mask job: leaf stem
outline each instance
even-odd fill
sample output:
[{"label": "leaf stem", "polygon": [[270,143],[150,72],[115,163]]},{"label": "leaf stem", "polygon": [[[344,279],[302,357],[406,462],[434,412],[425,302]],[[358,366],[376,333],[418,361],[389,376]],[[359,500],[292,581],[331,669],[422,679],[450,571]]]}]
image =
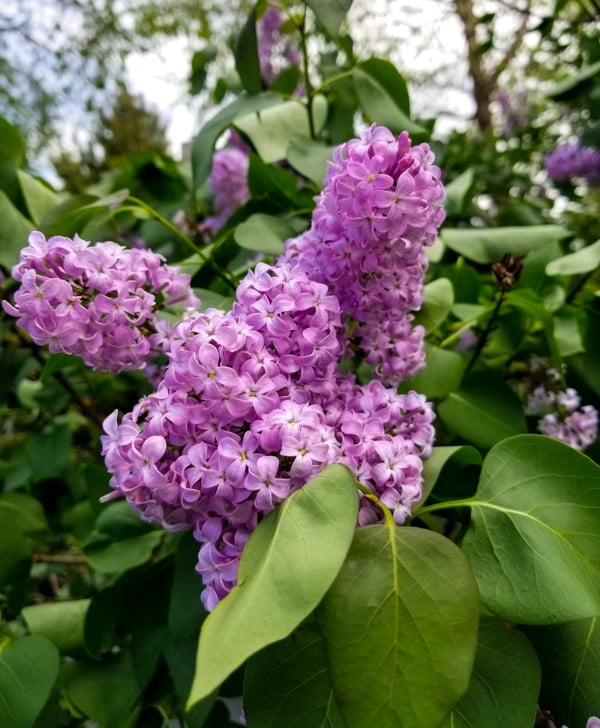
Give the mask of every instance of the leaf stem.
[{"label": "leaf stem", "polygon": [[383,513],[387,526],[391,528],[397,525],[394,520],[390,509],[378,498],[376,494],[360,483],[357,482],[357,487],[366,498],[374,503]]},{"label": "leaf stem", "polygon": [[307,6],[305,5],[302,21],[298,28],[300,33],[301,48],[303,59],[304,82],[305,86],[307,101],[307,109],[310,137],[316,140],[316,135],[313,112],[314,91],[310,80],[309,67],[309,61],[306,34],[306,26]]},{"label": "leaf stem", "polygon": [[501,290],[498,295],[498,297],[491,315],[485,328],[479,337],[474,351],[466,367],[465,372],[470,371],[478,359],[487,343],[488,340],[497,320],[501,306],[505,299],[506,295],[506,290]]},{"label": "leaf stem", "polygon": [[353,73],[353,68],[339,73],[332,76],[326,79],[317,87],[312,91],[315,95],[320,93],[328,87],[341,80],[352,77]]},{"label": "leaf stem", "polygon": [[412,515],[412,519],[416,518],[426,513],[452,508],[469,507],[475,502],[475,498],[467,498],[465,499],[451,500],[432,504],[423,507],[419,509]]},{"label": "leaf stem", "polygon": [[164,217],[153,208],[141,200],[130,195],[125,201],[131,203],[143,210],[148,216],[161,224],[166,228],[181,241],[191,248],[205,264],[211,265],[219,277],[229,286],[235,291],[237,287],[237,283],[227,271],[223,269],[211,258],[207,257],[201,249],[197,247],[191,239],[180,230],[170,221]]}]

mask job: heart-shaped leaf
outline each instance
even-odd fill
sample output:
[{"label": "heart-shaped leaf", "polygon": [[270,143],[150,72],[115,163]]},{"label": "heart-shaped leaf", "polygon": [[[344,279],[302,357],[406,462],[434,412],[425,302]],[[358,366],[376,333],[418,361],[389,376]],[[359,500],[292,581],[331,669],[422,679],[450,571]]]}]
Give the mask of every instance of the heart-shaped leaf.
[{"label": "heart-shaped leaf", "polygon": [[544,436],[525,435],[505,440],[494,447],[484,461],[479,487],[475,497],[461,503],[472,508],[472,520],[462,545],[476,575],[483,602],[490,611],[504,619],[525,624],[553,624],[600,614],[600,466],[568,446]]}]

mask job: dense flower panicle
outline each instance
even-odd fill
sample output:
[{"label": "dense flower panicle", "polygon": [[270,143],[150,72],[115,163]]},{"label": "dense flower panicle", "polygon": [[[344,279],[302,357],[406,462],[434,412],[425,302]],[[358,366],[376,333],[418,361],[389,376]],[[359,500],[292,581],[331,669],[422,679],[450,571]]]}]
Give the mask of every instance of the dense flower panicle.
[{"label": "dense flower panicle", "polygon": [[[412,393],[401,395],[377,382],[361,387],[351,378],[338,375],[337,366],[343,350],[341,335],[343,328],[339,304],[324,284],[312,281],[298,267],[258,265],[239,285],[235,303],[230,313],[212,309],[187,318],[176,327],[168,354],[170,360],[156,392],[144,398],[119,424],[115,413],[106,420],[103,451],[116,493],[123,494],[148,519],[158,521],[169,529],[191,528],[202,545],[197,568],[204,581],[203,601],[209,610],[234,586],[241,549],[260,519],[329,464],[342,461],[356,473],[358,480],[380,496],[402,524],[421,492],[422,457],[429,455],[433,440],[433,412],[422,396]],[[361,507],[361,523],[371,522],[379,517],[365,500]]]},{"label": "dense flower panicle", "polygon": [[270,86],[277,76],[286,66],[300,64],[300,55],[297,49],[292,43],[286,42],[282,33],[283,18],[280,11],[274,7],[268,7],[258,24],[258,53],[261,76],[266,86]]},{"label": "dense flower panicle", "polygon": [[524,382],[522,393],[526,399],[525,415],[539,417],[537,428],[541,433],[563,442],[578,450],[584,450],[596,441],[598,430],[598,411],[591,405],[581,406],[581,399],[577,391],[572,388],[563,389],[559,372],[547,366],[542,360],[535,359],[530,362],[530,378]]},{"label": "dense flower panicle", "polygon": [[600,186],[600,149],[581,146],[580,141],[560,145],[554,152],[545,157],[545,164],[548,175],[555,180],[565,180],[574,177],[585,179],[592,187]]},{"label": "dense flower panicle", "polygon": [[386,384],[393,385],[417,372],[424,364],[423,329],[412,325],[412,313],[422,305],[424,275],[428,264],[423,248],[433,243],[445,213],[442,204],[445,192],[440,179],[440,171],[433,163],[433,154],[426,143],[413,147],[406,131],[396,138],[387,128],[373,125],[359,137],[337,147],[325,179],[323,192],[318,199],[310,230],[287,243],[283,258],[298,265],[314,279],[326,283],[330,291],[338,297],[343,314],[354,321],[353,342],[364,351],[377,376]]},{"label": "dense flower panicle", "polygon": [[47,239],[41,232],[33,232],[29,238],[29,245],[22,250],[20,261],[13,269],[12,276],[21,284],[14,297],[14,304],[3,301],[4,311],[18,318],[18,325],[27,330],[36,345],[48,345],[50,351],[79,355],[91,368],[114,372],[144,368],[153,356],[161,352],[163,338],[169,338],[169,326],[159,323],[158,311],[174,302],[181,302],[186,306],[196,306],[199,302],[191,290],[189,276],[166,264],[163,257],[147,249],[127,249],[113,242],[105,242],[92,245],[76,236],[72,239],[58,236]]},{"label": "dense flower panicle", "polygon": [[207,231],[214,232],[222,226],[236,209],[244,204],[250,198],[247,179],[249,161],[247,153],[236,147],[227,147],[214,153],[211,171],[208,178],[208,183],[213,193],[213,205],[215,214],[204,221],[204,227]]}]

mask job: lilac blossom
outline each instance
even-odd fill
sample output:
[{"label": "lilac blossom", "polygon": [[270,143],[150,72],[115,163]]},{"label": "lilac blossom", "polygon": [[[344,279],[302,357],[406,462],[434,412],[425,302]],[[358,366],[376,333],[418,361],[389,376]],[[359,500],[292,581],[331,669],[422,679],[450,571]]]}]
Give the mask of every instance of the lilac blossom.
[{"label": "lilac blossom", "polygon": [[277,8],[269,6],[258,23],[258,52],[261,76],[265,85],[270,86],[280,72],[290,65],[297,65],[300,61],[300,56],[296,48],[290,43],[286,41],[282,33],[283,19],[281,13]]},{"label": "lilac blossom", "polygon": [[555,151],[545,157],[545,165],[549,176],[556,180],[566,180],[573,177],[585,179],[590,185],[595,187],[600,186],[600,149],[581,146],[580,141],[576,141],[558,146]]},{"label": "lilac blossom", "polygon": [[424,275],[428,264],[423,248],[433,243],[444,216],[442,204],[445,192],[440,179],[440,171],[433,163],[433,155],[427,144],[412,146],[406,131],[397,138],[386,128],[374,125],[357,138],[336,148],[314,213],[310,230],[297,238],[288,241],[283,259],[297,264],[314,279],[326,283],[330,291],[339,299],[343,314],[353,321],[350,348],[359,347],[376,374],[385,384],[393,385],[417,372],[424,365],[423,328],[413,325],[413,312],[422,305]]},{"label": "lilac blossom", "polygon": [[[339,375],[338,364],[344,350],[340,304],[323,283],[312,281],[300,268],[287,265],[268,266],[261,263],[241,281],[231,312],[210,309],[189,317],[176,326],[160,386],[119,421],[115,412],[106,420],[103,452],[114,492],[125,496],[148,520],[157,521],[169,529],[191,528],[202,545],[197,568],[205,585],[202,599],[209,610],[234,587],[242,547],[260,519],[329,464],[339,462],[348,466],[362,484],[374,492],[391,510],[397,523],[403,523],[421,492],[422,459],[430,454],[434,436],[432,410],[424,397],[413,392],[401,395],[377,381],[360,387],[352,377]],[[365,497],[361,499],[359,524],[380,520],[380,514]]]},{"label": "lilac blossom", "polygon": [[199,303],[191,289],[189,276],[166,264],[164,258],[147,249],[137,248],[127,249],[113,242],[91,244],[76,235],[73,239],[57,236],[47,239],[41,232],[32,232],[28,244],[21,252],[20,262],[12,269],[12,275],[20,284],[12,304],[3,300],[4,311],[18,318],[17,324],[27,331],[36,344],[48,346],[50,351],[78,355],[92,368],[113,372],[142,369],[162,350],[170,334],[170,327],[159,322],[158,312],[176,302],[192,308]]},{"label": "lilac blossom", "polygon": [[234,211],[249,199],[249,192],[247,183],[248,163],[248,154],[236,147],[228,147],[214,152],[211,171],[208,178],[208,183],[213,193],[213,199],[214,215],[204,220],[204,228],[210,232],[216,231],[224,224]]},{"label": "lilac blossom", "polygon": [[547,366],[541,359],[533,359],[529,366],[529,377],[522,382],[520,394],[526,400],[525,415],[538,417],[537,428],[541,433],[563,442],[578,450],[584,450],[596,441],[598,429],[598,411],[591,405],[581,406],[581,397],[573,387],[563,388],[559,371]]},{"label": "lilac blossom", "polygon": [[[586,728],[600,728],[600,718],[593,716],[591,716],[588,720],[586,724]],[[565,725],[563,725],[562,728],[569,728]]]}]

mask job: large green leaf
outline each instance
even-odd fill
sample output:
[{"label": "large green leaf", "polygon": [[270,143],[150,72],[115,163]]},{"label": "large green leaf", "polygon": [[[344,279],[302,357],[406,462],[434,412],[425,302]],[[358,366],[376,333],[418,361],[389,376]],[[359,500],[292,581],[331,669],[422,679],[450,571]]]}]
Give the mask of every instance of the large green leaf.
[{"label": "large green leaf", "polygon": [[46,638],[38,636],[29,636],[7,643],[0,648],[0,725],[9,728],[31,728],[49,697],[58,675],[59,667],[59,653],[55,646]]},{"label": "large green leaf", "polygon": [[459,389],[451,394],[438,406],[438,415],[447,427],[462,438],[482,448],[491,448],[496,442],[513,435],[525,433],[527,429],[521,403],[509,387],[497,376],[490,372],[477,372],[466,377]]},{"label": "large green leaf", "polygon": [[31,558],[31,543],[24,533],[15,523],[15,517],[14,508],[8,503],[0,502],[0,587],[27,577]]},{"label": "large green leaf", "polygon": [[414,137],[418,139],[424,138],[428,135],[425,129],[409,119],[408,95],[404,78],[390,62],[379,58],[373,58],[357,65],[353,71],[354,88],[364,113],[371,120],[381,125],[386,126],[395,133],[406,131]]},{"label": "large green leaf", "polygon": [[197,189],[204,181],[210,172],[214,145],[220,135],[238,118],[253,112],[261,111],[271,106],[281,104],[282,100],[277,94],[266,92],[255,95],[242,95],[222,109],[203,126],[192,142],[192,169],[194,188]]},{"label": "large green leaf", "polygon": [[84,630],[85,616],[90,603],[90,599],[79,599],[75,600],[50,602],[25,607],[21,612],[31,634],[40,635],[49,639],[63,652],[70,653],[81,650],[84,644]]},{"label": "large green leaf", "polygon": [[[445,485],[445,481],[449,481],[449,488],[443,490],[451,489],[455,497],[459,497],[456,491],[461,491],[463,485],[468,486],[470,481],[465,476],[466,469],[472,470],[481,466],[482,459],[478,450],[470,446],[437,446],[433,448],[431,456],[423,462],[423,481],[421,498],[413,507],[412,512],[416,512],[438,485]],[[461,492],[459,496],[466,496],[467,494]]]},{"label": "large green leaf", "polygon": [[283,644],[272,646],[249,663],[245,695],[245,704],[250,726],[273,728],[284,725],[310,728],[323,726],[397,728],[435,728],[467,690],[475,653],[479,605],[476,586],[468,564],[450,540],[422,529],[378,525],[357,529],[346,563],[315,613],[316,620],[306,625]]},{"label": "large green leaf", "polygon": [[546,267],[546,274],[550,276],[571,275],[584,274],[596,270],[600,265],[600,239],[594,243],[578,251],[556,259],[548,263]]},{"label": "large green leaf", "polygon": [[129,724],[136,704],[145,685],[138,675],[131,648],[125,648],[117,654],[107,656],[101,661],[82,660],[70,662],[64,665],[61,675],[62,687],[70,703],[77,709],[103,728],[126,728]]},{"label": "large green leaf", "polygon": [[352,4],[352,0],[306,0],[306,4],[311,8],[319,21],[330,35],[335,39],[338,35],[340,30],[340,26]]},{"label": "large green leaf", "polygon": [[525,435],[505,440],[494,447],[485,459],[478,491],[474,498],[460,503],[471,507],[471,523],[463,541],[463,548],[471,563],[478,582],[483,602],[492,613],[514,622],[528,624],[552,624],[600,614],[600,466],[568,446],[544,436]]},{"label": "large green leaf", "polygon": [[480,623],[477,650],[473,672],[468,690],[456,707],[440,728],[481,728],[485,726],[504,726],[512,728],[531,728],[534,723],[540,684],[540,665],[535,652],[524,635],[516,629],[509,629],[505,623],[485,617]]},{"label": "large green leaf", "polygon": [[235,228],[234,237],[240,247],[274,256],[282,254],[285,240],[293,236],[294,232],[281,218],[260,213],[256,213]]},{"label": "large green leaf", "polygon": [[423,293],[423,302],[421,308],[415,315],[415,324],[422,325],[427,333],[429,333],[437,328],[439,324],[443,322],[449,314],[454,302],[454,291],[451,281],[446,278],[439,278],[425,285]]},{"label": "large green leaf", "polygon": [[579,91],[590,85],[591,80],[600,73],[600,60],[595,63],[584,67],[576,73],[570,75],[555,85],[546,95],[551,99],[564,101],[576,96]]},{"label": "large green leaf", "polygon": [[542,666],[542,686],[540,702],[543,708],[551,710],[559,725],[584,726],[589,716],[600,714],[600,616],[549,627],[528,628],[527,633],[537,650]]},{"label": "large green leaf", "polygon": [[446,211],[449,216],[456,216],[464,214],[467,204],[470,200],[470,195],[475,179],[475,172],[473,168],[469,168],[445,186],[446,191],[445,206]]},{"label": "large green leaf", "polygon": [[34,224],[22,215],[9,199],[5,193],[0,190],[0,218],[2,221],[0,228],[0,263],[9,269],[18,262],[20,250],[27,245],[27,239],[29,235],[34,228]]},{"label": "large green leaf", "polygon": [[445,350],[435,346],[427,344],[425,348],[426,356],[426,365],[425,369],[402,383],[402,391],[413,389],[422,393],[431,399],[439,399],[446,396],[455,390],[460,384],[465,368],[464,358],[456,352]]},{"label": "large green leaf", "polygon": [[[239,129],[248,137],[263,160],[267,162],[274,162],[285,159],[289,145],[292,140],[300,141],[311,137],[309,125],[308,112],[306,106],[295,100],[289,100],[262,110],[258,113],[248,114],[242,117],[238,116],[235,121],[235,126]],[[327,114],[327,102],[324,96],[318,95],[313,99],[312,109],[315,131],[319,133],[325,122]]]},{"label": "large green leaf", "polygon": [[287,146],[286,159],[292,167],[320,187],[321,187],[327,170],[327,164],[332,158],[334,147],[324,145],[323,143],[312,140],[307,140],[293,141]]},{"label": "large green leaf", "polygon": [[152,528],[142,521],[127,502],[121,501],[109,505],[102,511],[97,520],[93,531],[84,544],[84,550],[88,561],[96,569],[102,572],[111,573],[122,571],[141,565],[148,561],[164,537],[164,532]]},{"label": "large green leaf", "polygon": [[236,40],[234,50],[235,66],[244,87],[250,94],[258,94],[262,89],[261,72],[257,47],[256,16],[256,3],[252,8],[242,29]]},{"label": "large green leaf", "polygon": [[500,260],[507,252],[516,257],[521,257],[538,248],[564,238],[569,237],[570,233],[565,229],[556,225],[537,225],[533,226],[493,228],[462,228],[458,229],[444,228],[441,232],[441,238],[448,247],[468,259],[481,264],[491,264]]},{"label": "large green leaf", "polygon": [[51,209],[59,204],[60,200],[59,196],[50,188],[34,177],[19,169],[17,173],[21,188],[30,216],[34,223],[39,224],[46,213]]},{"label": "large green leaf", "polygon": [[332,465],[291,496],[253,532],[243,552],[238,574],[238,584],[230,594],[220,602],[204,623],[199,641],[195,676],[188,704],[193,705],[218,687],[224,679],[253,654],[267,645],[284,638],[316,607],[335,578],[348,551],[355,528],[358,506],[356,483],[350,471],[341,465]]}]

